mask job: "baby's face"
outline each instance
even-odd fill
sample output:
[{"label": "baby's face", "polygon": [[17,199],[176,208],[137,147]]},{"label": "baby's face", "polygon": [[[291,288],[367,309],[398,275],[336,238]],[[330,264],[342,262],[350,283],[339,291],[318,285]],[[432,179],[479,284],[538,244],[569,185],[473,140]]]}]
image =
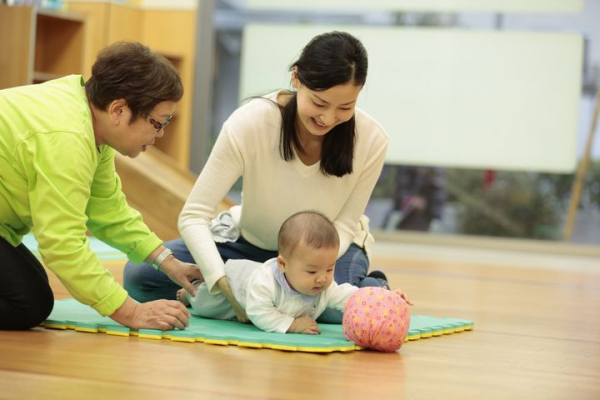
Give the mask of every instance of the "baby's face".
[{"label": "baby's face", "polygon": [[318,294],[329,287],[333,280],[335,263],[337,258],[338,248],[334,247],[315,249],[301,242],[294,250],[291,256],[286,261],[280,256],[278,260],[280,268],[285,274],[287,280],[291,287],[300,293],[307,295],[314,296]]}]

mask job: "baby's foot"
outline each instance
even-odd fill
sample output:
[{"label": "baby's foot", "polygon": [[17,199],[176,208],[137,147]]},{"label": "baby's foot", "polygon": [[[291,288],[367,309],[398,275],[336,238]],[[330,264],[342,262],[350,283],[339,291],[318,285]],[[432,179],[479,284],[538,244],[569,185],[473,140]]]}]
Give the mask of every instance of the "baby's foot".
[{"label": "baby's foot", "polygon": [[187,307],[190,305],[190,304],[187,298],[187,294],[186,290],[182,288],[183,289],[178,290],[176,296],[177,300],[179,301]]}]

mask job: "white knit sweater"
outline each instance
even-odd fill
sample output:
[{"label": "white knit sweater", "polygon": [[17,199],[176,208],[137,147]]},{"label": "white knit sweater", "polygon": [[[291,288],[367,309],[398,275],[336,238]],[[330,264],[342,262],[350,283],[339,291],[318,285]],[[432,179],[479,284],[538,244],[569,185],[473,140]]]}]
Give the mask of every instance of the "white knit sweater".
[{"label": "white knit sweater", "polygon": [[[293,161],[285,162],[280,155],[279,146],[281,123],[281,115],[277,106],[266,99],[254,99],[235,111],[224,124],[214,147],[179,217],[179,230],[194,259],[199,266],[210,291],[214,293],[219,291],[215,285],[216,281],[225,275],[224,266],[209,229],[211,219],[215,217],[218,205],[239,177],[243,176],[242,209],[239,226],[243,237],[251,243],[263,249],[277,251],[277,234],[282,223],[290,216],[298,211],[315,210],[321,212],[333,221],[341,240],[339,255],[345,254],[352,241],[365,248],[372,239],[368,229],[368,220],[362,215],[383,167],[389,137],[380,125],[369,115],[357,108],[355,112],[356,120],[356,138],[353,166],[353,173],[342,177],[326,176],[319,171],[320,162],[307,167],[297,156]],[[264,97],[276,101],[278,91]]]}]

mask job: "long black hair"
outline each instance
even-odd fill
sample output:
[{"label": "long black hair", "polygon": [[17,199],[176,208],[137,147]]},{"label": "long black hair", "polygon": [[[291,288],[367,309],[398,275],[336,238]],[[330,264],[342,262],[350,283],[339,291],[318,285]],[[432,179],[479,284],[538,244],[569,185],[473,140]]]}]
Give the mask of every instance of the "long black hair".
[{"label": "long black hair", "polygon": [[[334,86],[345,84],[351,82],[357,86],[363,86],[366,81],[368,66],[368,58],[366,50],[360,41],[346,32],[333,31],[316,36],[305,46],[298,60],[290,66],[290,72],[296,69],[298,78],[301,84],[314,91],[326,90]],[[351,119],[335,127],[325,135],[322,145],[320,171],[326,175],[333,175],[339,177],[352,173],[352,166],[355,138],[355,115]],[[282,124],[280,138],[280,154],[284,160],[289,161],[294,159],[293,148],[303,151],[296,128],[297,96],[294,91],[289,101],[282,109]]]}]

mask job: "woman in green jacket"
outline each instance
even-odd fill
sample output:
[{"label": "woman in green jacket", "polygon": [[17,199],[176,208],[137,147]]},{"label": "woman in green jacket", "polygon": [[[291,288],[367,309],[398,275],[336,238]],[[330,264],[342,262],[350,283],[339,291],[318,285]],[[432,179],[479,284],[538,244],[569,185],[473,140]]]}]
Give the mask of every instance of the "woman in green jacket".
[{"label": "woman in green jacket", "polygon": [[189,281],[200,277],[197,266],[177,260],[157,236],[146,227],[139,213],[127,205],[114,164],[115,151],[134,158],[161,137],[183,92],[180,76],[167,60],[138,43],[121,42],[108,47],[98,57],[89,80],[84,83],[81,76],[73,75],[40,84],[0,90],[0,329],[28,329],[45,320],[52,310],[54,300],[45,270],[40,263],[22,243],[23,235],[32,232],[39,244],[39,251],[46,267],[54,273],[77,300],[92,307],[102,315],[135,329],[184,329],[191,315],[179,302],[163,300],[140,304],[131,299],[91,250],[86,231],[126,254],[131,261],[152,263],[183,288],[194,290]]}]

